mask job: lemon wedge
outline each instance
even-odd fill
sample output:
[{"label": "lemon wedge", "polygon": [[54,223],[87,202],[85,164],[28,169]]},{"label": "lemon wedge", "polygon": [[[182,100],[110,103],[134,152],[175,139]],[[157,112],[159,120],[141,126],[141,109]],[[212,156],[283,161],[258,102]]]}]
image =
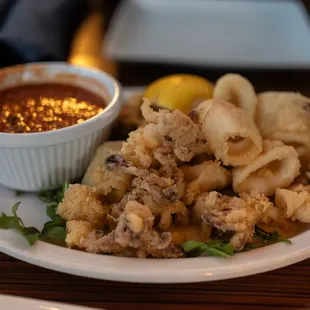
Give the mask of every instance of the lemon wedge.
[{"label": "lemon wedge", "polygon": [[159,79],[148,85],[143,96],[150,100],[154,105],[172,110],[177,109],[187,114],[201,101],[212,98],[213,88],[211,82],[199,76],[187,74],[177,74],[173,75],[169,75]]}]

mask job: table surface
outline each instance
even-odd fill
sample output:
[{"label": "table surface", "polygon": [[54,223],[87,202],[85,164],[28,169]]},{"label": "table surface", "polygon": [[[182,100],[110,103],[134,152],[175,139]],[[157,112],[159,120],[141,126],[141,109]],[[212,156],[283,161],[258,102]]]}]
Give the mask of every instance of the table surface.
[{"label": "table surface", "polygon": [[[247,309],[251,310],[262,309],[268,310],[287,309],[310,309],[310,259],[288,267],[263,274],[237,279],[209,283],[166,285],[159,285],[120,283],[82,278],[51,271],[25,263],[0,253],[0,292],[2,293],[96,307],[100,309],[175,309],[186,310],[203,309],[222,310]],[[96,12],[88,17],[78,32],[72,46],[71,62],[87,64],[101,68],[116,75],[123,85],[133,86],[146,84],[163,75],[181,72],[199,74],[213,81],[224,73],[232,71],[231,69],[222,70],[174,66],[151,65],[122,63],[116,64],[105,59],[99,55],[101,46],[97,40],[103,35],[99,28],[103,21],[101,15]],[[251,80],[257,91],[270,90],[288,90],[299,91],[310,96],[310,70],[295,70],[275,71],[253,70],[241,71],[234,69],[233,71],[241,73]],[[109,19],[118,1],[108,1],[104,3],[105,23]],[[305,0],[305,4],[310,8],[309,2]]]}]

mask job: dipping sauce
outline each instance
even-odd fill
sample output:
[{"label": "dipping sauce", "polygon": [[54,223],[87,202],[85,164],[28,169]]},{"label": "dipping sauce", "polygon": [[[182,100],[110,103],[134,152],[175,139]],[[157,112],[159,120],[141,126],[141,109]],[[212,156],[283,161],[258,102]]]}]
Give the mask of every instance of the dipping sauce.
[{"label": "dipping sauce", "polygon": [[5,89],[0,91],[0,132],[13,133],[25,133],[49,131],[58,129],[81,123],[103,111],[105,107],[105,103],[102,98],[89,91],[79,87],[70,85],[53,83],[48,83],[44,84],[28,84]]}]

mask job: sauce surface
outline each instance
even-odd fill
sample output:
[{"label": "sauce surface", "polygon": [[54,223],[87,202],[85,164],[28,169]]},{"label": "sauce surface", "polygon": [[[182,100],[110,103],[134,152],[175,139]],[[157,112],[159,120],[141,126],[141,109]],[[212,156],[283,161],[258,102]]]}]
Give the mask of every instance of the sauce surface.
[{"label": "sauce surface", "polygon": [[53,83],[48,83],[44,84],[29,84],[8,88],[0,91],[0,132],[13,133],[25,133],[49,131],[58,129],[81,123],[103,111],[105,107],[105,103],[102,98],[89,91],[79,87],[70,85]]}]

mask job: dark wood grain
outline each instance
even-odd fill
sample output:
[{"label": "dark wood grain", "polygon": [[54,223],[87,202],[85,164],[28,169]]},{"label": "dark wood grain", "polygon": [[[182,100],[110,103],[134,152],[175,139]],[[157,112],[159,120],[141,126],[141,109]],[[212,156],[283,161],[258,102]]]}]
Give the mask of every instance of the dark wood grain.
[{"label": "dark wood grain", "polygon": [[110,309],[154,309],[159,307],[163,309],[197,309],[203,307],[207,309],[282,309],[300,309],[310,307],[310,259],[294,265],[264,274],[232,280],[220,281],[211,283],[160,285],[121,283],[81,278],[48,270],[18,261],[0,253],[0,288],[2,293],[78,304]]},{"label": "dark wood grain", "polygon": [[[153,310],[157,309],[190,310],[206,309],[219,310],[257,310],[310,309],[310,259],[291,266],[263,274],[232,280],[207,283],[176,285],[160,285],[119,283],[82,278],[51,271],[25,263],[0,253],[0,292],[2,293],[96,307],[100,309]],[[310,95],[310,70],[282,70],[278,71],[252,70],[241,71],[235,68],[220,69],[206,68],[205,69],[180,66],[172,66],[120,63],[118,67],[118,76],[123,85],[141,85],[146,84],[163,75],[180,72],[197,73],[213,81],[226,72],[232,71],[241,73],[250,79],[258,91],[269,89],[278,90],[294,90]],[[105,1],[105,7],[106,16],[110,17],[117,1]],[[310,10],[310,1],[304,0],[305,3]]]}]

